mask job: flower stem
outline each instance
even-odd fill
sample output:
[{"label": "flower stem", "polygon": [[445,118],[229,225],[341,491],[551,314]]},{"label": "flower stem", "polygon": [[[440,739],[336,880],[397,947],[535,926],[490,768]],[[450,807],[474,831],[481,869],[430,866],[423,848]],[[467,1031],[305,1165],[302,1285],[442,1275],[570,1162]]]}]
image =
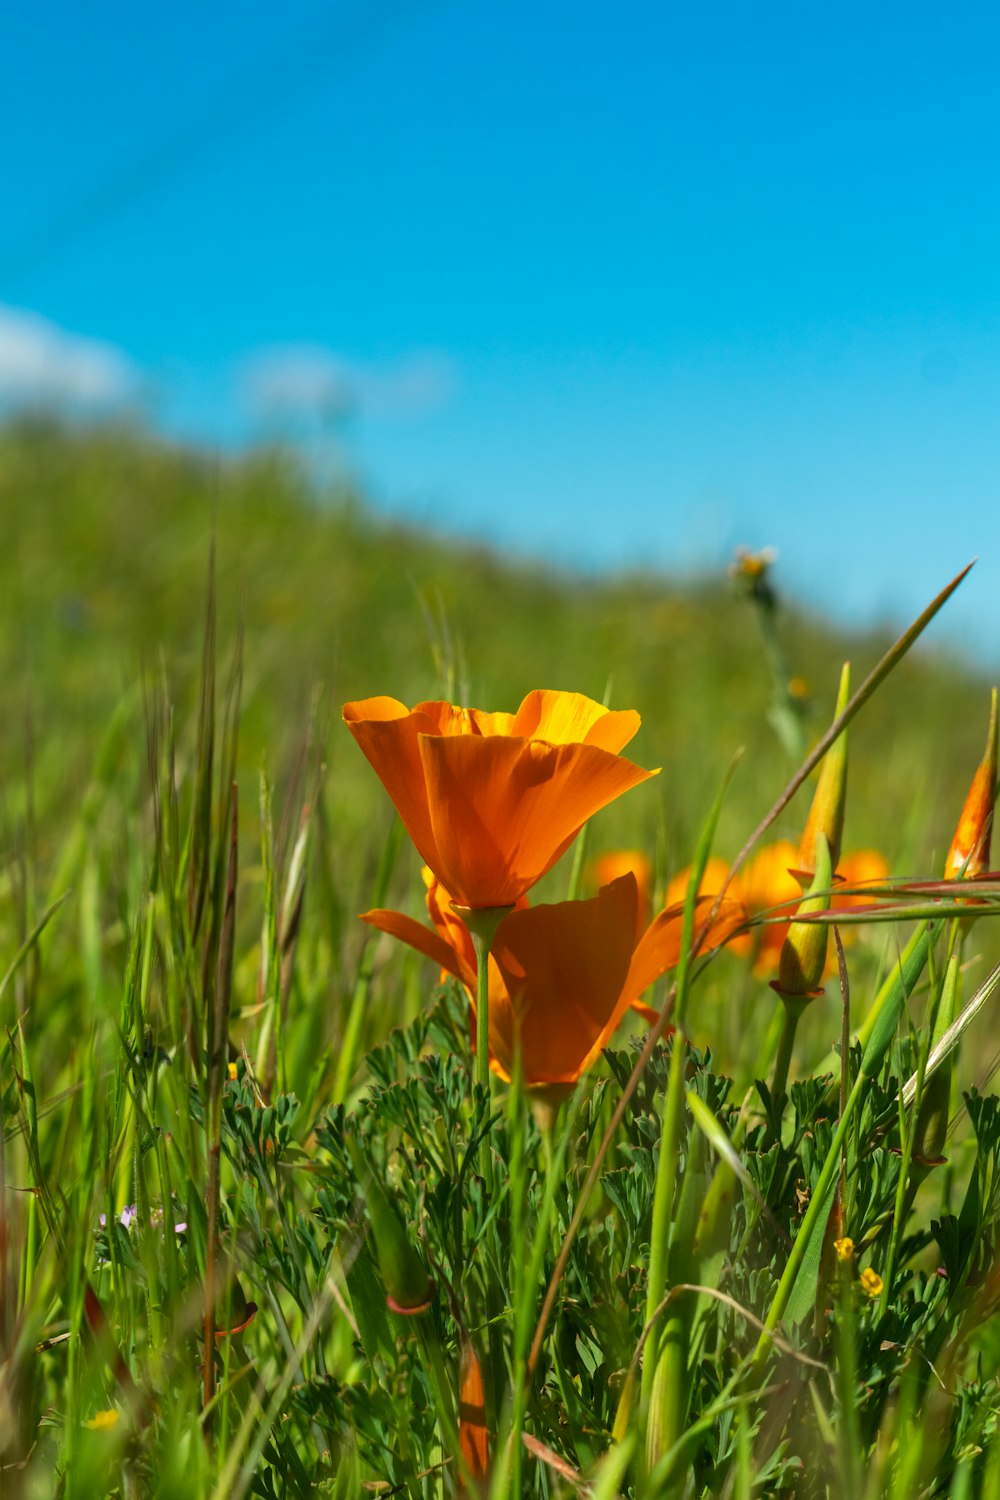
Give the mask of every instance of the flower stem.
[{"label": "flower stem", "polygon": [[475,1082],[490,1092],[488,1005],[489,1001],[489,954],[498,928],[506,915],[512,910],[511,906],[474,909],[454,904],[453,909],[463,920],[471,935],[477,963],[476,1021],[476,1057]]},{"label": "flower stem", "polygon": [[801,1003],[782,997],[783,1015],[783,1025],[775,1062],[771,1093],[776,1129],[780,1135],[780,1119],[782,1114],[789,1070],[797,1030],[803,1007]]},{"label": "flower stem", "polygon": [[840,1165],[841,1154],[853,1116],[870,1081],[870,1077],[862,1070],[858,1075],[830,1145],[827,1156],[811,1195],[810,1202],[793,1245],[770,1308],[752,1360],[754,1368],[762,1363],[771,1348],[771,1336],[785,1312],[797,1276],[814,1232],[822,1232],[833,1200],[831,1190]]},{"label": "flower stem", "polygon": [[841,1416],[838,1439],[841,1492],[845,1494],[857,1494],[860,1488],[858,1459],[862,1451],[857,1406],[857,1337],[853,1267],[839,1263],[836,1268],[836,1380],[840,1401]]},{"label": "flower stem", "polygon": [[[473,1089],[475,1094],[482,1090],[486,1094],[487,1120],[492,1116],[491,1074],[489,1067],[489,953],[498,928],[512,907],[472,909],[453,903],[453,909],[463,920],[472,938],[477,967],[476,994],[476,1054]],[[496,1268],[488,1263],[485,1275],[487,1364],[487,1387],[492,1396],[494,1415],[500,1412],[503,1379],[503,1361],[498,1329],[503,1307],[503,1297]],[[486,1203],[492,1203],[495,1198],[495,1180],[493,1150],[488,1133],[482,1139],[478,1152],[478,1169],[484,1183]],[[473,1114],[476,1106],[473,1097]]]}]

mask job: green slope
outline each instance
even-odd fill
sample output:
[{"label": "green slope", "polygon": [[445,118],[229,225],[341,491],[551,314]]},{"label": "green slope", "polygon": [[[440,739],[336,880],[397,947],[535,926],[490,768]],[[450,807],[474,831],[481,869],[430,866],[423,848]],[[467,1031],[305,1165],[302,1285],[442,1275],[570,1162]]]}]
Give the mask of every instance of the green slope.
[{"label": "green slope", "polygon": [[[9,813],[24,806],[23,769],[31,754],[40,817],[54,816],[78,799],[115,703],[147,675],[165,671],[181,718],[189,716],[195,696],[211,539],[216,538],[220,656],[224,665],[243,619],[246,679],[241,767],[251,779],[265,750],[279,781],[299,754],[314,703],[331,776],[333,809],[345,833],[384,819],[384,802],[338,719],[342,700],[384,692],[409,701],[443,694],[449,671],[457,694],[483,706],[512,708],[536,684],[573,688],[601,698],[610,680],[613,703],[640,708],[645,724],[632,752],[641,763],[661,765],[660,802],[669,864],[686,860],[695,829],[733,752],[746,748],[721,829],[721,851],[731,854],[787,777],[789,764],[765,717],[771,689],[754,609],[724,575],[694,580],[653,576],[585,578],[383,522],[347,489],[318,490],[292,455],[273,450],[226,462],[172,447],[134,430],[71,431],[44,421],[22,422],[0,433],[0,580],[8,625],[0,643],[4,709],[0,732]],[[985,731],[988,693],[974,672],[930,647],[921,650],[864,712],[853,734],[848,843],[880,843],[897,869],[934,856],[947,840]],[[812,703],[809,731],[817,735],[831,710],[840,660],[851,657],[857,683],[886,640],[847,635],[791,607],[780,618],[790,669],[808,682]],[[649,797],[624,800],[594,833],[598,843],[654,843]],[[793,806],[783,830],[794,837],[803,811]]]}]

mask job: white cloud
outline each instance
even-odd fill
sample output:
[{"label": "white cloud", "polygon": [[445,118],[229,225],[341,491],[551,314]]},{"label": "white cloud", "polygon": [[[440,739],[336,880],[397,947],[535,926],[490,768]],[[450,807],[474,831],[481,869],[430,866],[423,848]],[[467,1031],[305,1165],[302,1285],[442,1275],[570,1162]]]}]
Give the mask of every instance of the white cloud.
[{"label": "white cloud", "polygon": [[122,351],[109,344],[71,333],[33,312],[0,304],[0,405],[44,404],[94,407],[118,404],[136,394],[138,374]]},{"label": "white cloud", "polygon": [[454,371],[449,361],[440,354],[422,353],[383,363],[365,363],[348,360],[319,345],[292,345],[261,350],[244,361],[240,373],[240,388],[251,409],[258,415],[287,414],[335,415],[354,412],[376,417],[399,417],[438,409],[448,401],[454,386]]}]

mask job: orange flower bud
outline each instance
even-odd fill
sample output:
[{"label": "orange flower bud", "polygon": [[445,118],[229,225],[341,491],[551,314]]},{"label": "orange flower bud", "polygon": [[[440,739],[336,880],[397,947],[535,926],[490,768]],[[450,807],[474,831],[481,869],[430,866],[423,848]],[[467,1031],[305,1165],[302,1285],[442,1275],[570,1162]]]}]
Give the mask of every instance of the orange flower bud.
[{"label": "orange flower bud", "polygon": [[993,810],[996,793],[998,737],[997,714],[997,691],[994,687],[992,694],[989,728],[984,756],[974,776],[949,850],[945,868],[945,878],[974,878],[989,869]]}]

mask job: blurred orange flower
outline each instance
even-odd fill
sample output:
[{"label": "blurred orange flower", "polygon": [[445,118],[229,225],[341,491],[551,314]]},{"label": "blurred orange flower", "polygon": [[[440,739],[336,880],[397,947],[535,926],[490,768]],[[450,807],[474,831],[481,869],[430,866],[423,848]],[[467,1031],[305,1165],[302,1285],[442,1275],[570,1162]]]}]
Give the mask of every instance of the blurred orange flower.
[{"label": "blurred orange flower", "polygon": [[[707,861],[699,888],[699,895],[710,895],[719,891],[728,875],[730,866],[727,861],[713,855]],[[683,905],[691,875],[691,867],[687,867],[669,881],[665,892],[664,903],[665,907]]]},{"label": "blurred orange flower", "polygon": [[[776,968],[792,917],[802,898],[801,883],[792,872],[800,867],[800,850],[788,840],[779,840],[761,847],[729,885],[726,896],[743,905],[749,918],[788,914],[785,920],[758,923],[751,931],[738,932],[727,941],[733,952],[753,956],[754,973],[765,974]],[[867,849],[842,855],[836,879],[847,888],[885,880],[889,874],[888,863],[879,851]],[[726,861],[714,856],[709,859],[698,896],[707,903],[721,889],[730,868]],[[668,885],[667,899],[682,902],[690,876],[689,869],[681,871]],[[831,909],[846,909],[866,902],[865,894],[835,894],[830,900]],[[836,953],[832,949],[827,961],[827,973],[836,973]],[[853,927],[843,929],[844,942],[849,944],[855,935]]]},{"label": "blurred orange flower", "polygon": [[[662,911],[636,941],[638,887],[632,872],[605,886],[594,899],[528,906],[524,901],[499,925],[489,956],[489,1027],[491,1068],[505,1079],[510,1079],[518,1046],[526,1086],[569,1085],[578,1079],[606,1045],[631,1004],[647,1016],[656,1015],[638,1001],[642,993],[679,960],[683,908]],[[475,1007],[476,963],[467,928],[450,910],[449,896],[430,871],[424,872],[433,931],[398,911],[372,910],[361,919],[409,944],[463,982]],[[712,930],[712,945],[718,946],[745,916],[742,908],[727,900]]]},{"label": "blurred orange flower", "polygon": [[[730,884],[726,895],[742,905],[748,918],[771,914],[773,908],[787,906],[789,920],[801,897],[800,882],[788,871],[797,867],[798,853],[796,846],[788,841],[780,841],[762,847]],[[764,972],[775,966],[788,929],[788,920],[767,925],[761,924],[732,936],[727,944],[733,952],[753,957],[755,972]],[[726,880],[731,866],[719,856],[711,856],[707,862],[699,890],[699,898],[711,902]],[[667,903],[683,903],[692,872],[689,867],[679,872],[667,885]]]},{"label": "blurred orange flower", "polygon": [[787,934],[791,917],[801,898],[801,883],[791,871],[800,868],[798,848],[788,840],[778,840],[759,849],[736,878],[739,893],[751,916],[770,916],[778,914],[777,908],[786,908],[788,920],[762,924],[749,935],[749,942],[738,951],[753,952],[755,972],[768,971],[776,965]]},{"label": "blurred orange flower", "polygon": [[[880,884],[890,877],[890,867],[884,855],[879,851],[872,849],[863,849],[843,855],[840,861],[837,873],[845,890],[843,894],[836,888],[830,902],[831,909],[848,909],[869,904],[872,898],[863,891],[851,894],[849,888]],[[846,940],[855,930],[851,927],[843,929],[842,936]]]},{"label": "blurred orange flower", "polygon": [[527,695],[515,715],[460,708],[442,701],[421,702],[412,711],[391,697],[378,697],[344,705],[343,718],[389,794],[424,861],[460,904],[474,909],[512,905],[554,865],[589,818],[623,792],[654,775],[618,754],[639,729],[640,717],[635,711],[614,712],[580,694],[537,690]]},{"label": "blurred orange flower", "polygon": [[646,854],[639,850],[626,849],[609,851],[596,857],[587,864],[587,886],[593,893],[623,875],[631,873],[635,876],[639,895],[638,925],[640,930],[644,929],[650,918],[652,907],[652,862]]}]

